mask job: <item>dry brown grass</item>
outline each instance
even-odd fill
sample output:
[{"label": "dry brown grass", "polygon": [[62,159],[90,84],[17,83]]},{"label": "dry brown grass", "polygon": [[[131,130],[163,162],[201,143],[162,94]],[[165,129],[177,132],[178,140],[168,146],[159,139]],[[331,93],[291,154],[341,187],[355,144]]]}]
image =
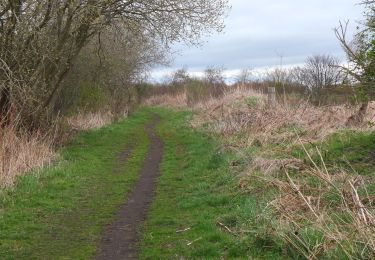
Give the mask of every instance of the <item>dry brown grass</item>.
[{"label": "dry brown grass", "polygon": [[[55,144],[61,142],[61,139],[65,137],[50,133],[44,134],[40,131],[35,131],[32,133],[20,130],[15,125],[0,129],[0,188],[12,186],[16,179],[16,177],[32,171],[40,169],[50,164],[52,160],[56,157]],[[70,129],[77,131],[99,128],[113,122],[114,116],[108,112],[103,112],[99,113],[79,113],[71,117],[66,119]],[[126,117],[127,114],[125,110],[123,117]],[[70,134],[63,132],[69,136]]]},{"label": "dry brown grass", "polygon": [[[86,130],[100,128],[113,122],[114,117],[112,113],[109,112],[85,113],[80,112],[66,119],[68,120],[67,121],[69,126],[76,130]],[[125,113],[123,116],[126,117]]]},{"label": "dry brown grass", "polygon": [[164,94],[152,96],[146,99],[143,103],[144,105],[149,106],[161,106],[180,109],[178,108],[186,108],[187,106],[187,101],[186,92],[181,92],[177,94]]},{"label": "dry brown grass", "polygon": [[[193,122],[193,126],[199,127],[204,124],[210,123],[210,131],[229,137],[240,132],[247,132],[247,139],[242,141],[244,146],[248,146],[256,142],[260,145],[271,143],[290,143],[296,141],[296,134],[303,134],[303,142],[310,142],[325,138],[326,136],[339,130],[347,128],[346,123],[349,117],[356,111],[357,107],[344,105],[338,106],[317,107],[302,101],[297,105],[290,106],[278,105],[273,108],[267,107],[267,97],[261,94],[241,91],[228,92],[222,99],[213,100],[200,106],[202,113],[198,113]],[[368,124],[358,125],[356,129],[368,129]],[[246,98],[251,98],[250,103],[247,103]],[[368,121],[372,119],[369,113]]]},{"label": "dry brown grass", "polygon": [[[361,259],[375,259],[375,197],[369,195],[366,189],[371,180],[367,179],[356,173],[348,173],[342,170],[329,171],[317,149],[313,154],[322,160],[318,163],[313,160],[309,150],[305,149],[310,162],[305,162],[289,155],[288,148],[297,145],[303,146],[323,140],[332,133],[348,128],[347,121],[358,110],[358,106],[334,106],[316,107],[305,101],[293,102],[293,105],[279,105],[271,109],[267,104],[267,96],[253,91],[239,88],[228,91],[221,98],[211,99],[194,105],[195,115],[191,123],[195,127],[222,136],[224,141],[233,150],[243,154],[242,149],[252,146],[257,146],[257,153],[251,156],[249,165],[240,177],[239,186],[252,193],[259,193],[260,198],[268,191],[275,194],[264,210],[264,216],[258,216],[272,225],[273,236],[280,238],[302,257],[309,259],[318,259],[329,256],[334,258]],[[375,116],[375,103],[371,103],[363,124],[351,128],[362,131],[371,131]],[[171,96],[164,96],[161,103],[156,97],[151,105],[155,104],[173,107],[177,104],[182,104]]]},{"label": "dry brown grass", "polygon": [[[269,189],[276,189],[278,194],[274,200],[268,202],[267,206],[273,213],[273,218],[269,222],[274,224],[274,235],[281,237],[302,256],[308,259],[317,259],[329,255],[334,256],[334,252],[338,253],[337,257],[369,259],[375,259],[375,217],[374,206],[375,198],[370,196],[366,190],[371,180],[367,180],[359,174],[349,174],[343,171],[333,173],[328,170],[321,156],[321,162],[315,163],[307,150],[304,150],[310,159],[310,163],[305,163],[297,159],[288,157],[287,147],[291,147],[323,140],[329,135],[343,129],[347,129],[347,122],[349,117],[359,109],[355,106],[333,106],[319,107],[313,106],[306,102],[301,102],[296,105],[278,105],[273,108],[267,107],[267,96],[260,94],[237,90],[228,93],[222,98],[201,104],[193,122],[194,126],[199,127],[210,122],[208,130],[223,136],[225,140],[229,140],[238,133],[242,133],[241,138],[235,139],[234,145],[246,148],[254,145],[259,146],[259,154],[255,156],[240,181],[240,186],[247,189],[252,187],[251,175],[262,182],[260,194]],[[354,130],[371,130],[374,119],[375,104],[371,104],[363,124],[354,126]],[[268,144],[277,145],[281,151],[265,148]],[[320,151],[316,150],[315,154],[320,155]],[[250,96],[251,100],[245,100]]]},{"label": "dry brown grass", "polygon": [[[368,195],[366,190],[367,180],[358,174],[348,174],[343,171],[334,174],[330,173],[322,160],[320,167],[309,157],[313,166],[293,175],[284,167],[283,175],[276,178],[268,175],[263,178],[265,183],[273,185],[279,192],[277,197],[268,204],[273,209],[279,223],[275,227],[275,232],[280,235],[307,259],[318,259],[338,247],[340,255],[336,255],[337,258],[346,258],[375,259],[375,215],[374,206],[375,198]],[[307,230],[314,230],[316,238],[303,232]]]},{"label": "dry brown grass", "polygon": [[[210,126],[210,131],[229,137],[236,133],[246,131],[248,134],[248,139],[244,141],[243,145],[247,146],[253,144],[254,141],[262,143],[281,143],[296,140],[296,131],[299,135],[303,131],[303,142],[310,142],[324,138],[340,129],[347,129],[346,125],[348,118],[359,108],[356,106],[349,106],[345,105],[317,107],[304,100],[297,102],[293,102],[293,105],[284,105],[278,104],[275,108],[270,108],[267,104],[267,96],[250,89],[242,88],[227,89],[225,94],[219,98],[211,98],[201,102],[196,103],[191,107],[196,111],[196,115],[192,123],[193,127],[198,127],[209,124]],[[174,108],[187,108],[186,92],[182,92],[177,94],[166,94],[150,97],[143,104],[150,106],[164,106]],[[375,104],[371,104],[366,119],[366,123],[362,125],[357,125],[356,129],[369,129],[367,122],[374,122],[375,116]]]},{"label": "dry brown grass", "polygon": [[258,171],[260,172],[266,176],[274,176],[284,169],[291,169],[300,170],[304,168],[304,164],[301,160],[293,158],[287,159],[288,158],[280,159],[269,159],[258,157],[256,157],[248,170],[249,172]]},{"label": "dry brown grass", "polygon": [[255,159],[250,167],[240,176],[240,187],[256,196],[261,200],[267,194],[273,193],[272,199],[268,199],[265,207],[258,216],[259,221],[268,223],[267,235],[285,241],[286,245],[294,251],[301,257],[307,259],[375,259],[375,197],[370,195],[367,188],[372,181],[371,177],[365,177],[355,173],[349,173],[343,170],[336,169],[335,171],[329,170],[322,158],[320,151],[315,147],[319,159],[314,160],[300,140],[300,143],[308,157],[309,163],[294,159],[267,159],[259,158]]},{"label": "dry brown grass", "polygon": [[15,182],[16,177],[32,170],[41,168],[49,164],[55,155],[53,147],[53,139],[49,136],[37,132],[32,134],[21,133],[10,126],[0,130],[0,187],[10,186]]}]

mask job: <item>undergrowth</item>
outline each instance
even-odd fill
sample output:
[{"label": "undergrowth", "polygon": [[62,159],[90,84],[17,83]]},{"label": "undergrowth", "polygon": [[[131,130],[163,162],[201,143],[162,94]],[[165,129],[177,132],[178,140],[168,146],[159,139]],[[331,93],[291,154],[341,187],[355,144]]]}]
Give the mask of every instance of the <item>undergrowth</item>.
[{"label": "undergrowth", "polygon": [[[273,108],[268,108],[266,96],[246,90],[236,89],[227,93],[223,97],[206,101],[193,107],[194,115],[191,125],[212,138],[221,140],[222,149],[236,155],[228,164],[230,168],[243,167],[236,181],[238,189],[257,201],[257,205],[247,217],[250,224],[255,215],[257,225],[247,226],[249,233],[257,239],[247,242],[251,247],[266,248],[279,252],[284,258],[301,259],[371,259],[375,257],[375,216],[374,207],[375,189],[373,174],[374,170],[375,138],[371,123],[372,109],[365,117],[365,122],[349,129],[347,125],[348,119],[356,110],[357,106],[338,106],[316,107],[306,102],[291,106],[287,105],[278,105]],[[235,230],[236,234],[241,238],[241,231]],[[233,213],[231,209],[227,211]]]}]

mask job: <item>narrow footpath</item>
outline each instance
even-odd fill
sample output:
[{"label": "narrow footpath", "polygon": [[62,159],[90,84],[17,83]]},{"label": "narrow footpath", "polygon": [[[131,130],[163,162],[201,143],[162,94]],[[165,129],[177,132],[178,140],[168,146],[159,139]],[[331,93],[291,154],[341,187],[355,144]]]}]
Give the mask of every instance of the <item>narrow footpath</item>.
[{"label": "narrow footpath", "polygon": [[161,118],[155,116],[152,122],[146,125],[145,129],[150,141],[150,145],[144,162],[141,171],[140,176],[133,190],[119,210],[115,222],[106,227],[99,245],[99,252],[96,258],[100,260],[117,259],[136,259],[138,251],[137,245],[139,238],[139,231],[147,216],[148,210],[155,194],[156,180],[159,174],[159,166],[162,159],[163,149],[163,144],[161,140],[155,133],[155,127]]}]

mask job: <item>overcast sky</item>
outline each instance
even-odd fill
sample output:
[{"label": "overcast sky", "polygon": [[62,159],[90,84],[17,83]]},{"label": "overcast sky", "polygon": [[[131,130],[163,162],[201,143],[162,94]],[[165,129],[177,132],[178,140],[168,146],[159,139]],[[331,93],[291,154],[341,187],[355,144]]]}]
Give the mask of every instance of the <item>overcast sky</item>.
[{"label": "overcast sky", "polygon": [[242,68],[261,69],[280,65],[280,55],[282,55],[285,66],[290,66],[303,63],[308,56],[316,54],[329,54],[337,56],[344,60],[345,56],[336,38],[333,30],[341,21],[350,20],[350,33],[353,34],[357,23],[362,17],[363,8],[357,4],[360,0],[230,0],[232,9],[226,21],[226,27],[224,32],[204,40],[205,44],[201,47],[188,47],[177,43],[172,50],[178,52],[174,56],[174,60],[169,68],[163,67],[156,68],[152,74],[153,79],[158,80],[177,68],[186,67],[194,74],[198,74],[209,66],[222,67],[227,70],[226,75],[230,77]]}]

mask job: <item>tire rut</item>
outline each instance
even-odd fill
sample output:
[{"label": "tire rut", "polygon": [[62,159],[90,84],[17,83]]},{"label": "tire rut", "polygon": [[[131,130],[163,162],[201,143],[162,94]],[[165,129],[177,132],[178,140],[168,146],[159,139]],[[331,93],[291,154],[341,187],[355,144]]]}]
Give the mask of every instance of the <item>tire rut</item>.
[{"label": "tire rut", "polygon": [[149,208],[155,193],[156,181],[159,174],[159,166],[162,159],[163,149],[163,144],[161,140],[155,133],[155,126],[161,119],[156,115],[151,122],[144,127],[150,141],[150,145],[148,149],[147,154],[142,167],[139,178],[132,191],[127,198],[125,202],[118,211],[115,222],[105,228],[99,247],[98,253],[95,259],[102,260],[133,259],[137,259],[139,234],[140,228],[146,219]]}]

